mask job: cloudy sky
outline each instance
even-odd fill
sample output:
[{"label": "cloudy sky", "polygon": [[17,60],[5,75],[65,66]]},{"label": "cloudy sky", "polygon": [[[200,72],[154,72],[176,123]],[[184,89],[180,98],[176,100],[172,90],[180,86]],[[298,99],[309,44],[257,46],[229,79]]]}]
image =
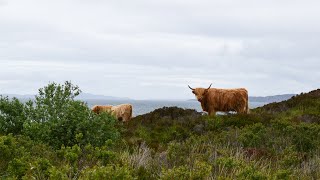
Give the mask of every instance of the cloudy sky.
[{"label": "cloudy sky", "polygon": [[214,87],[227,88],[246,87],[251,95],[268,95],[306,92],[320,87],[320,1],[315,0],[188,0],[29,0],[0,0],[0,93],[33,94],[37,93],[37,89],[53,81],[58,82],[70,80],[84,91],[89,93],[140,99],[189,99],[193,97],[186,85],[206,87],[212,82]]}]

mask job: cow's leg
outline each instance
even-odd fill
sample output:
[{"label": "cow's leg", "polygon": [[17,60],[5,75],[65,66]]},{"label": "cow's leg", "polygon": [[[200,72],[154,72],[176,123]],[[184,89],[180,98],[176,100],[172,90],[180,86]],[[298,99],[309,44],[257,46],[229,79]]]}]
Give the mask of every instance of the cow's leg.
[{"label": "cow's leg", "polygon": [[248,114],[248,109],[247,108],[249,107],[243,107],[243,108],[238,110],[237,113],[240,114]]},{"label": "cow's leg", "polygon": [[208,111],[208,115],[211,116],[215,116],[216,115],[216,111],[214,110],[210,110],[212,111]]}]

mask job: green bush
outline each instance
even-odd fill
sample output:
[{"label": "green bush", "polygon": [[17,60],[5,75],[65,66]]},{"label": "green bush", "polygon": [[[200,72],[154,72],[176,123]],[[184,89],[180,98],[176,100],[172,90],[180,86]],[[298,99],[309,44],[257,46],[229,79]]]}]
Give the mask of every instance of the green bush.
[{"label": "green bush", "polygon": [[288,147],[284,150],[282,160],[281,159],[280,164],[285,168],[293,168],[299,165],[303,160],[302,158],[303,158],[300,153],[296,152],[292,146],[290,147]]},{"label": "green bush", "polygon": [[10,160],[7,171],[9,173],[10,177],[15,177],[19,179],[21,179],[26,173],[30,168],[28,162],[23,157],[22,159],[14,158],[11,162]]},{"label": "green bush", "polygon": [[15,135],[17,134],[21,134],[23,127],[24,122],[26,121],[25,108],[24,104],[19,101],[18,99],[14,98],[12,100],[7,97],[4,97],[0,95],[0,134],[5,135],[11,133]]},{"label": "green bush", "polygon": [[132,171],[125,167],[113,166],[108,165],[110,166],[94,167],[93,168],[84,170],[79,179],[82,180],[92,180],[101,179],[112,180],[135,179],[132,175]]},{"label": "green bush", "polygon": [[208,178],[211,173],[212,167],[212,166],[205,162],[201,162],[197,161],[194,165],[194,168],[191,168],[191,169],[186,166],[181,166],[175,167],[171,169],[164,169],[161,174],[160,179],[165,180],[179,179],[184,180],[182,179],[199,180]]},{"label": "green bush", "polygon": [[275,179],[280,180],[289,180],[291,176],[292,172],[288,170],[278,170],[275,175]]},{"label": "green bush", "polygon": [[252,166],[248,166],[244,168],[238,175],[238,179],[249,180],[264,180],[268,179],[266,175],[265,175],[256,168]]},{"label": "green bush", "polygon": [[31,165],[30,172],[29,172],[23,177],[26,179],[48,179],[50,176],[50,168],[52,168],[52,165],[48,159],[44,158],[37,158]]},{"label": "green bush", "polygon": [[255,147],[259,148],[264,146],[267,145],[267,140],[268,136],[266,128],[263,124],[259,123],[249,126],[246,127],[241,130],[241,133],[239,139],[242,143],[244,147]]},{"label": "green bush", "polygon": [[170,180],[175,179],[180,180],[187,179],[191,179],[191,170],[187,168],[189,167],[183,166],[178,166],[180,167],[175,167],[172,169],[163,170],[160,177],[161,180]]},{"label": "green bush", "polygon": [[237,168],[238,168],[243,165],[242,164],[239,160],[235,159],[232,157],[221,157],[216,160],[216,166],[218,166],[220,170],[221,169],[231,170]]},{"label": "green bush", "polygon": [[31,174],[38,174],[36,176],[47,177],[47,172],[45,167],[49,168],[51,163],[57,157],[52,149],[43,144],[37,143],[33,141],[28,137],[22,136],[20,135],[15,137],[10,134],[6,136],[0,136],[0,176],[8,177],[15,177],[20,178],[26,175],[34,176]]},{"label": "green bush", "polygon": [[47,143],[57,149],[59,149],[62,145],[67,146],[72,146],[79,143],[82,144],[90,144],[98,146],[102,146],[109,139],[115,140],[119,137],[119,133],[115,126],[116,121],[113,116],[104,113],[100,115],[94,115],[87,105],[80,101],[74,100],[75,97],[81,92],[78,87],[73,85],[69,82],[67,82],[63,85],[52,83],[45,87],[40,89],[38,94],[34,103],[30,101],[27,104],[27,116],[28,120],[24,125],[23,133],[35,140]]}]

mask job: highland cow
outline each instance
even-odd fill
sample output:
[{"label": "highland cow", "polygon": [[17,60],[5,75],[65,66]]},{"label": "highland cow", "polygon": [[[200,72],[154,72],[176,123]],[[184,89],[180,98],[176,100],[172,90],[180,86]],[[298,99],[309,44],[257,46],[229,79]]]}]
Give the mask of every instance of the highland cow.
[{"label": "highland cow", "polygon": [[120,105],[115,106],[107,105],[105,106],[101,105],[97,105],[92,108],[92,111],[98,114],[105,112],[110,113],[115,116],[118,120],[123,121],[125,122],[130,120],[132,117],[132,105],[130,104],[122,104]]},{"label": "highland cow", "polygon": [[217,111],[225,112],[234,111],[238,113],[245,114],[249,113],[248,100],[248,92],[245,88],[231,89],[223,89],[211,88],[212,83],[208,88],[192,88],[188,86],[201,104],[203,111],[208,112],[209,115],[215,115]]}]

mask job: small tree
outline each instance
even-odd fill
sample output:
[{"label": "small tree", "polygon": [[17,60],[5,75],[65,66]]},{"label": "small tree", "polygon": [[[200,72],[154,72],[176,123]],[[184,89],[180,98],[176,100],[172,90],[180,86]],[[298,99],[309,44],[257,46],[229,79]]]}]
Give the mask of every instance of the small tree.
[{"label": "small tree", "polygon": [[13,135],[20,134],[23,128],[23,123],[25,122],[26,118],[24,111],[25,107],[23,103],[21,103],[18,99],[14,98],[11,100],[7,97],[0,96],[0,134],[2,134],[6,135],[10,133],[15,134]]},{"label": "small tree", "polygon": [[73,85],[67,81],[62,85],[54,83],[51,83],[46,87],[39,89],[39,94],[34,102],[31,101],[26,104],[26,112],[28,120],[24,127],[24,132],[33,139],[48,143],[55,148],[60,148],[62,145],[67,146],[72,146],[79,143],[90,143],[99,146],[109,139],[113,140],[117,138],[119,134],[117,130],[114,126],[116,121],[112,116],[105,114],[99,116],[92,113],[85,103],[80,101],[74,100],[75,97],[81,93],[81,91],[78,86]]}]

